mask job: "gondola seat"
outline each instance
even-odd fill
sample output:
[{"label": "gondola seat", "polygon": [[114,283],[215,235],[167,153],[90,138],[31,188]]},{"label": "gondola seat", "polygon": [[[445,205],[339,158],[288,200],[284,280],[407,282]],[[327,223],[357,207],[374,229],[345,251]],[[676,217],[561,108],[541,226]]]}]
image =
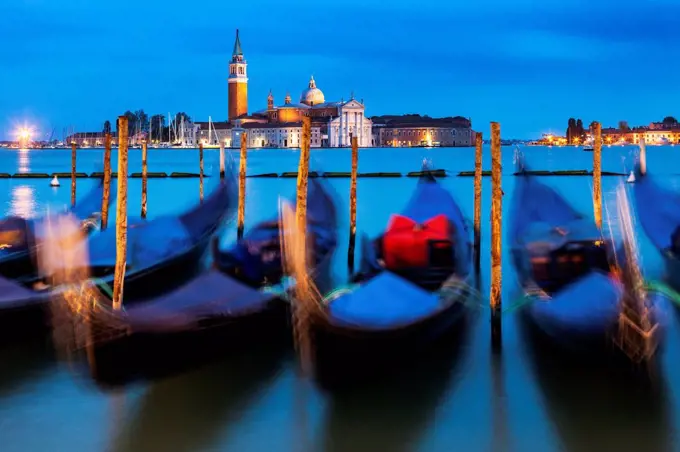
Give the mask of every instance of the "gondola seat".
[{"label": "gondola seat", "polygon": [[438,215],[420,224],[407,217],[399,215],[393,215],[386,231],[379,243],[379,253],[385,263],[385,269],[396,271],[430,267],[439,267],[454,268],[454,259],[453,226],[445,215]]}]

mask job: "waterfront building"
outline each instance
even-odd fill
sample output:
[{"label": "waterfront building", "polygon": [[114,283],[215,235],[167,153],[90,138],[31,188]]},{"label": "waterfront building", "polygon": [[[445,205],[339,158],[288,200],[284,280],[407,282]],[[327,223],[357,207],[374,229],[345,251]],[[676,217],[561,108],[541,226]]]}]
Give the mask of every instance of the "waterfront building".
[{"label": "waterfront building", "polygon": [[208,146],[219,146],[220,142],[224,142],[226,147],[232,147],[232,133],[233,125],[228,122],[196,122],[194,123],[198,128],[197,135],[197,139],[205,145]]},{"label": "waterfront building", "polygon": [[[273,93],[270,91],[267,98],[267,108],[248,114],[247,95],[247,69],[237,29],[236,39],[230,64],[229,85],[229,121],[231,125],[231,147],[240,147],[240,134],[245,131],[248,135],[248,145],[254,147],[299,147],[299,136],[303,117],[312,117],[312,130],[311,147],[340,147],[351,146],[351,136],[357,136],[359,147],[369,147],[374,145],[371,120],[366,118],[364,102],[354,98],[353,93],[348,100],[326,101],[324,93],[317,87],[315,79],[311,77],[306,89],[302,91],[299,102],[293,102],[291,95],[287,93],[282,104],[276,106]],[[200,139],[208,139],[201,134]]]},{"label": "waterfront building", "polygon": [[[65,140],[65,144],[68,145],[75,143],[77,147],[100,147],[104,146],[105,140],[105,132],[79,132],[67,136]],[[117,143],[117,133],[112,131],[111,133],[113,144]],[[132,137],[130,137],[128,142],[132,141]]]},{"label": "waterfront building", "polygon": [[419,146],[441,146],[445,147],[472,146],[475,141],[475,134],[471,127],[471,120],[462,117],[432,118],[427,116],[415,115],[403,115],[399,116],[383,116],[370,118],[373,122],[378,146],[408,147]]}]

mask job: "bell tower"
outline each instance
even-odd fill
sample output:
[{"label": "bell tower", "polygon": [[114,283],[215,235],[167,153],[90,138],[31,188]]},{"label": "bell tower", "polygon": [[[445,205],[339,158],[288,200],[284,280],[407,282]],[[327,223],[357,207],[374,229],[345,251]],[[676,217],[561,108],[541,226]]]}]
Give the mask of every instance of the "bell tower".
[{"label": "bell tower", "polygon": [[244,58],[241,46],[238,29],[237,28],[235,42],[231,60],[229,66],[228,89],[228,117],[230,121],[239,116],[247,114],[248,110],[247,103],[247,64]]},{"label": "bell tower", "polygon": [[272,91],[270,90],[267,100],[267,107],[269,111],[273,110],[274,108],[274,99]]}]

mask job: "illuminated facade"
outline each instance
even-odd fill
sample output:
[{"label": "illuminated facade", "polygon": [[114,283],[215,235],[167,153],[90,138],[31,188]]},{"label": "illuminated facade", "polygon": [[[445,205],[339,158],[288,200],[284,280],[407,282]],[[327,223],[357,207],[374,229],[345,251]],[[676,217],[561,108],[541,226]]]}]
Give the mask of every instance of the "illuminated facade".
[{"label": "illuminated facade", "polygon": [[[299,102],[293,102],[291,95],[287,93],[282,104],[276,106],[273,93],[269,92],[267,99],[267,108],[248,115],[247,105],[247,79],[246,64],[241,47],[238,31],[230,65],[229,84],[229,122],[232,126],[231,133],[231,147],[240,147],[240,134],[245,131],[248,135],[248,147],[299,147],[299,136],[303,117],[310,117],[312,121],[312,147],[338,147],[351,146],[351,136],[357,136],[359,147],[369,147],[374,145],[371,121],[364,116],[365,106],[351,95],[349,101],[327,101],[323,92],[317,87],[315,79],[311,77],[306,89],[302,91]],[[209,139],[201,126],[200,140]]]},{"label": "illuminated facade", "polygon": [[461,117],[445,118],[431,118],[418,115],[406,115],[402,116],[386,116],[373,118],[375,133],[378,141],[377,146],[405,147],[428,146],[456,147],[461,146],[472,146],[476,138],[469,119]]}]

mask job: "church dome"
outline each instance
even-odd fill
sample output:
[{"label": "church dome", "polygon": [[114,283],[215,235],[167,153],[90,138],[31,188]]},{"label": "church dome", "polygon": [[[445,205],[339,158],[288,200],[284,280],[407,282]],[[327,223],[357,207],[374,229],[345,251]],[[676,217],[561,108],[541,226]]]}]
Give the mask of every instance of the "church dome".
[{"label": "church dome", "polygon": [[324,94],[321,90],[317,88],[314,79],[312,75],[307,90],[303,91],[300,100],[301,103],[311,106],[322,104],[325,102]]}]

